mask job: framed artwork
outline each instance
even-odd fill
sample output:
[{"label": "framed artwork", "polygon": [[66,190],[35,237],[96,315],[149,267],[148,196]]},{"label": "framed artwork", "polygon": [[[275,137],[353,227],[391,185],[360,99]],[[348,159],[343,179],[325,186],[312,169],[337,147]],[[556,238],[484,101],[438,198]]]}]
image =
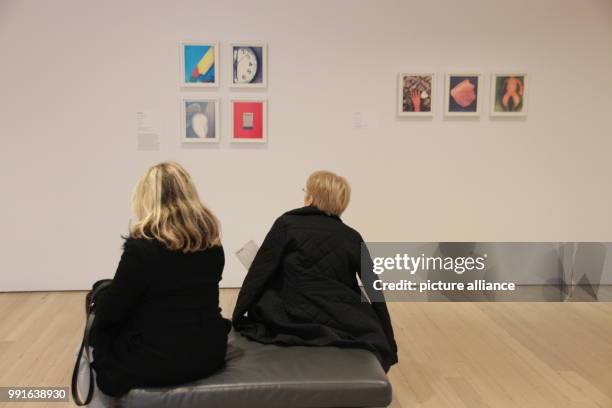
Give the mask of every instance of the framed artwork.
[{"label": "framed artwork", "polygon": [[180,48],[181,72],[181,86],[186,87],[215,87],[219,85],[218,76],[219,48],[217,43],[193,42],[182,42]]},{"label": "framed artwork", "polygon": [[259,43],[233,43],[231,47],[232,62],[231,66],[232,70],[232,87],[253,88],[262,88],[267,86],[267,45]]},{"label": "framed artwork", "polygon": [[448,116],[480,116],[481,82],[481,75],[478,73],[448,73],[446,77],[444,114]]},{"label": "framed artwork", "polygon": [[501,74],[496,74],[492,75],[491,92],[491,116],[525,116],[527,113],[528,92],[527,74],[523,73],[505,73]]},{"label": "framed artwork", "polygon": [[181,115],[182,119],[181,134],[182,141],[186,143],[214,143],[219,141],[220,132],[219,129],[219,99],[181,99]]},{"label": "framed artwork", "polygon": [[399,90],[398,93],[398,116],[431,116],[433,112],[435,90],[434,77],[434,73],[400,73],[398,81]]},{"label": "framed artwork", "polygon": [[267,102],[264,100],[231,100],[231,110],[232,142],[259,143],[265,143],[267,140]]}]

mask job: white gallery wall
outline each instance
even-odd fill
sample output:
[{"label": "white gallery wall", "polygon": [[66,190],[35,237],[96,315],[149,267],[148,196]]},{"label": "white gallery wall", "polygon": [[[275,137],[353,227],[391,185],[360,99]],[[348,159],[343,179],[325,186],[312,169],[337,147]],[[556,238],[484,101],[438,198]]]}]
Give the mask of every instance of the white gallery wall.
[{"label": "white gallery wall", "polygon": [[[343,218],[371,241],[612,241],[612,2],[608,0],[331,1],[168,1],[0,0],[0,191],[0,291],[85,289],[95,280],[113,275],[131,214],[128,203],[133,185],[149,165],[165,160],[178,160],[193,174],[202,197],[222,220],[227,261],[222,286],[239,286],[246,272],[232,253],[252,238],[259,244],[277,215],[301,204],[305,179],[314,169],[329,169],[347,176],[353,185],[353,201]],[[442,118],[442,85],[437,88],[433,119],[397,119],[397,72],[435,72],[440,86],[446,71],[483,71],[485,113],[477,120]],[[179,45],[181,39],[221,42],[220,88],[183,91],[179,89]],[[221,141],[219,145],[180,145],[180,97],[221,97]],[[526,71],[530,76],[529,113],[526,119],[490,119],[488,113],[490,71]],[[269,86],[264,91],[230,89],[229,42],[254,41],[269,43]],[[233,97],[267,97],[270,139],[267,145],[230,145],[229,100]],[[136,140],[136,112],[145,110],[159,126],[159,151],[138,151]]]}]

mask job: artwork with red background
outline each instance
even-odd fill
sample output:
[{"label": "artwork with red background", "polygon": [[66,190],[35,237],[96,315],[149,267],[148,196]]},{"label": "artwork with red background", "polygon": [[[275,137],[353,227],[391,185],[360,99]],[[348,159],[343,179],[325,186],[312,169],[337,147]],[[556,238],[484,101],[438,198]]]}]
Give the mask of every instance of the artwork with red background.
[{"label": "artwork with red background", "polygon": [[[263,128],[263,102],[247,102],[237,101],[233,103],[233,126],[234,130],[233,135],[234,139],[264,139]],[[247,122],[252,119],[252,123]]]}]

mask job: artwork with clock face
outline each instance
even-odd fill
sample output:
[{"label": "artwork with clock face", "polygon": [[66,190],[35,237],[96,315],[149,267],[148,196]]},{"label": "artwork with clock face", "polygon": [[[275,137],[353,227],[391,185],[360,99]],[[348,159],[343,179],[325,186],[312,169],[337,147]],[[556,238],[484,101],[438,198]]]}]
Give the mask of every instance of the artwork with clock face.
[{"label": "artwork with clock face", "polygon": [[232,87],[265,87],[267,80],[267,45],[263,44],[245,43],[231,44],[232,56]]},{"label": "artwork with clock face", "polygon": [[232,142],[239,142],[262,143],[266,142],[267,138],[267,127],[266,100],[234,100],[231,102],[232,124]]},{"label": "artwork with clock face", "polygon": [[527,113],[527,104],[528,100],[527,95],[528,86],[527,81],[527,74],[523,73],[507,73],[502,74],[496,74],[492,75],[491,93],[491,116],[525,116]]},{"label": "artwork with clock face", "polygon": [[481,87],[480,74],[476,73],[465,73],[457,74],[453,73],[446,75],[445,100],[445,106],[444,113],[448,116],[478,116],[480,109],[480,91]]},{"label": "artwork with clock face", "polygon": [[423,73],[414,74],[410,73],[400,73],[398,83],[399,88],[398,93],[398,116],[427,116],[432,115],[432,111],[434,95],[434,74],[430,73],[425,74]]},{"label": "artwork with clock face", "polygon": [[188,143],[219,142],[219,101],[216,99],[184,99],[181,101],[182,115],[182,126],[181,130],[183,142]]},{"label": "artwork with clock face", "polygon": [[184,87],[214,87],[218,85],[218,44],[214,43],[188,42],[183,42],[180,49],[181,63],[181,85]]}]

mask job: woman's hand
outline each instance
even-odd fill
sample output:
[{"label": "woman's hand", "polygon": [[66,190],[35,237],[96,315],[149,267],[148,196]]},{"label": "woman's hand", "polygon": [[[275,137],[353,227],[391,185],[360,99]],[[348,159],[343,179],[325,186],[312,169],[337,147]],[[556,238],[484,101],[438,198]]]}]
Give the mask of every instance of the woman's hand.
[{"label": "woman's hand", "polygon": [[419,91],[415,89],[413,89],[410,94],[410,98],[414,108],[414,112],[420,112],[421,100]]}]

